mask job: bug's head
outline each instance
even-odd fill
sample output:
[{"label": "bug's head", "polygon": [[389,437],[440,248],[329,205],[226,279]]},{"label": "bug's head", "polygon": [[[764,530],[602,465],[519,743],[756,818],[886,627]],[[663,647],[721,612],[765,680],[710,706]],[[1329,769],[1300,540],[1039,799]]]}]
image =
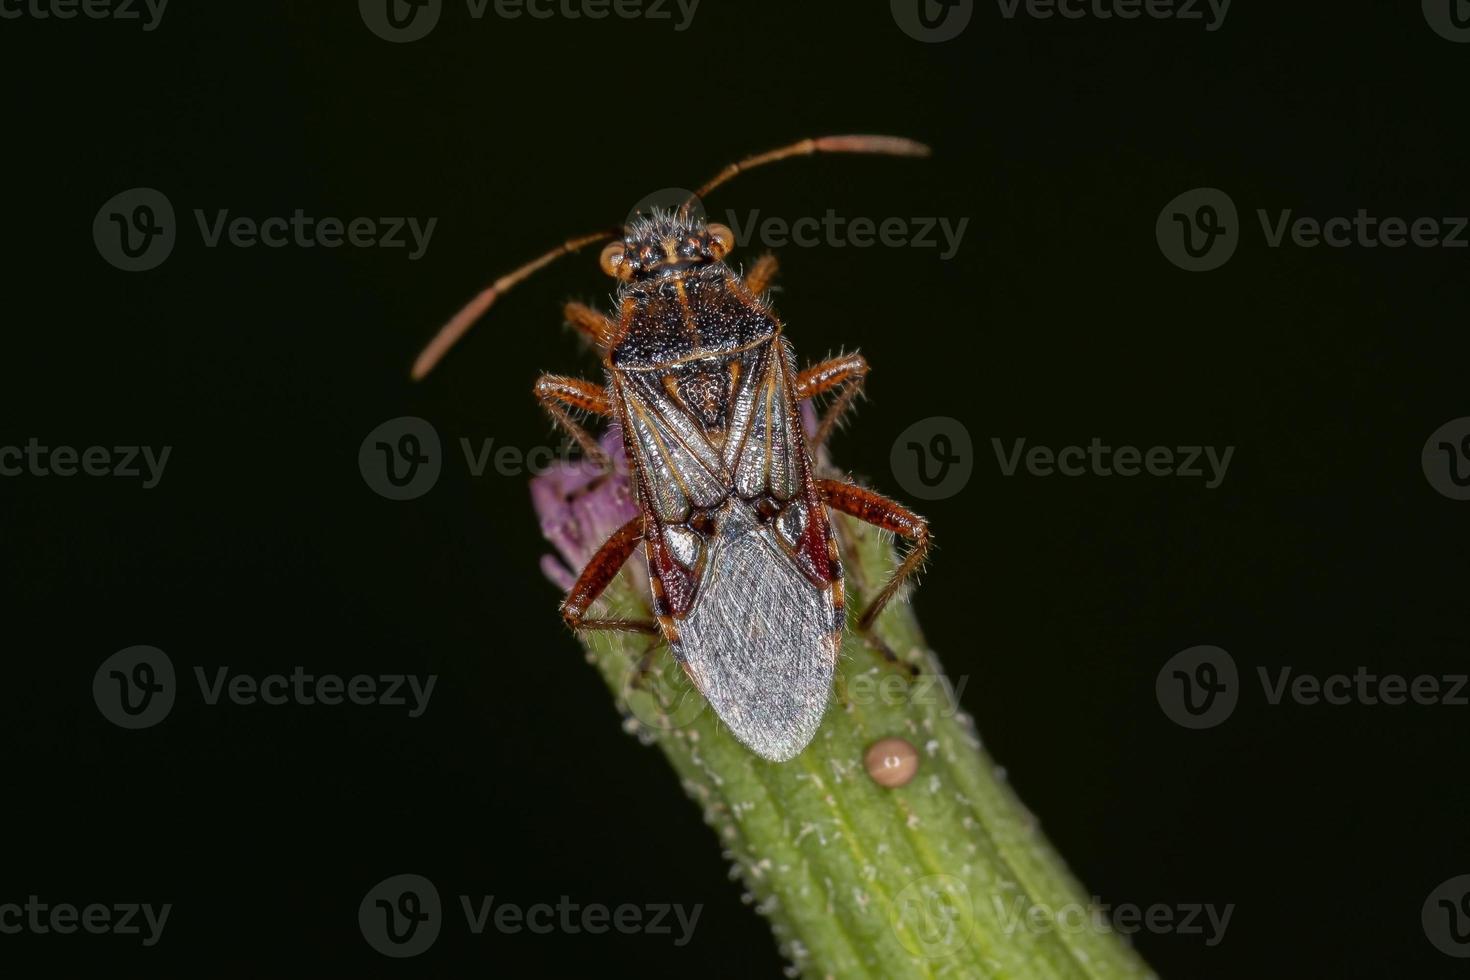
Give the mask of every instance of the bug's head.
[{"label": "bug's head", "polygon": [[637,218],[625,227],[623,238],[608,244],[601,253],[600,264],[605,273],[624,282],[648,281],[672,276],[696,266],[721,261],[734,246],[734,235],[727,226],[678,212],[655,211],[650,216]]},{"label": "bug's head", "polygon": [[619,230],[600,231],[567,239],[560,245],[505,274],[474,297],[442,327],[417,358],[410,372],[415,380],[422,378],[501,295],[557,258],[574,253],[591,244],[615,238],[601,253],[601,268],[624,285],[677,278],[689,270],[718,266],[734,245],[734,235],[727,226],[705,221],[692,213],[692,205],[740,173],[782,160],[820,153],[852,153],[915,157],[927,157],[931,151],[926,145],[904,137],[857,134],[847,134],[806,139],[733,162],[693,192],[677,210],[638,217]]}]

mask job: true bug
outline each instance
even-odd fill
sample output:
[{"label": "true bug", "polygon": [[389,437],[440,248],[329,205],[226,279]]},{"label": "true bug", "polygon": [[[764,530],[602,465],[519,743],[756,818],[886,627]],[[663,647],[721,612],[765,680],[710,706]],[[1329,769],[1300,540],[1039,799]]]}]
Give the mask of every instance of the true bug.
[{"label": "true bug", "polygon": [[[661,632],[692,680],[737,738],[763,758],[779,762],[794,758],[813,738],[828,704],[845,618],[844,578],[829,507],[910,539],[914,546],[863,613],[859,624],[865,629],[926,557],[931,535],[923,518],[869,489],[813,474],[813,456],[859,391],[869,366],[858,353],[833,358],[798,371],[781,323],[763,296],[777,269],[767,254],[743,277],[724,262],[734,243],[730,228],[694,215],[691,204],[742,171],[793,156],[840,151],[924,157],[929,148],[902,137],[848,135],[806,140],[728,165],[677,210],[637,217],[624,227],[573,238],[491,284],[445,326],[414,363],[413,376],[420,379],[501,294],[556,258],[611,238],[599,257],[602,270],[619,281],[615,319],[577,302],[565,306],[566,320],[598,346],[607,384],[549,374],[536,381],[535,396],[593,458],[605,458],[592,436],[570,413],[576,409],[620,422],[640,514],[610,536],[583,570],[560,608],[573,629]],[[641,544],[648,564],[656,622],[590,618],[589,609]],[[837,393],[809,441],[797,403],[830,391]]]}]

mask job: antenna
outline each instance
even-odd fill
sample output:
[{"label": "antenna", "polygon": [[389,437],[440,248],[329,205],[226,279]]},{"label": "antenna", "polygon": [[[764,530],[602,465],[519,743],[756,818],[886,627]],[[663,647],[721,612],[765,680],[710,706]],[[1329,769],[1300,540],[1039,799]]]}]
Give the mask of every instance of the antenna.
[{"label": "antenna", "polygon": [[411,371],[411,378],[416,381],[425,377],[450,349],[500,296],[531,275],[563,255],[571,254],[592,243],[621,236],[623,229],[617,228],[573,238],[498,279],[472,299],[444,325],[418,356]]},{"label": "antenna", "polygon": [[688,210],[695,201],[743,172],[788,158],[823,153],[853,153],[919,157],[927,157],[932,152],[927,145],[902,137],[875,135],[842,135],[803,140],[793,144],[749,157],[729,165],[694,192],[681,208],[681,215],[687,217]]},{"label": "antenna", "polygon": [[[416,359],[411,372],[412,379],[416,381],[427,375],[451,348],[490,307],[497,299],[520,282],[562,256],[574,253],[589,244],[621,237],[623,228],[615,228],[570,239],[535,259],[502,276],[472,299],[444,325]],[[726,167],[697,190],[680,208],[680,217],[687,217],[693,202],[745,171],[792,157],[826,153],[855,153],[918,157],[927,157],[931,151],[927,145],[902,137],[875,135],[841,135],[808,139],[743,159]]]}]

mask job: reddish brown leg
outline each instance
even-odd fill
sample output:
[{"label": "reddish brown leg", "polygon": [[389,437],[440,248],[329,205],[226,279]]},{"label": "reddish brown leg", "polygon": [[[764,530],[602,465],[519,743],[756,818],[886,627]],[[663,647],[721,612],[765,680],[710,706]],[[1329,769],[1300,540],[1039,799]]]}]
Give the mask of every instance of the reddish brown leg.
[{"label": "reddish brown leg", "polygon": [[795,395],[798,400],[808,399],[835,388],[840,388],[838,395],[822,416],[817,429],[811,440],[812,448],[823,447],[838,422],[861,391],[869,366],[862,354],[853,353],[838,356],[815,364],[798,373],[795,384]]},{"label": "reddish brown leg", "polygon": [[606,338],[612,335],[613,324],[606,316],[593,308],[578,302],[568,302],[563,309],[564,319],[581,334],[600,347],[606,345]]},{"label": "reddish brown leg", "polygon": [[860,628],[867,629],[904,583],[922,564],[933,542],[926,520],[880,494],[843,481],[819,479],[816,484],[827,506],[879,528],[896,533],[914,542],[913,547],[888,582],[868,605],[859,622]]},{"label": "reddish brown leg", "polygon": [[589,458],[606,467],[610,465],[607,457],[593,436],[570,415],[568,407],[584,410],[602,416],[610,416],[612,411],[608,395],[603,387],[589,381],[548,374],[539,377],[534,388],[535,395],[549,414],[577,441]]},{"label": "reddish brown leg", "polygon": [[757,296],[765,292],[771,284],[778,270],[779,265],[775,255],[768,253],[761,256],[744,278],[745,284],[750,291]]},{"label": "reddish brown leg", "polygon": [[631,520],[612,534],[593,556],[561,604],[561,615],[574,630],[602,630],[657,634],[658,630],[657,622],[620,619],[586,619],[586,612],[612,582],[643,539],[643,519],[639,517]]}]

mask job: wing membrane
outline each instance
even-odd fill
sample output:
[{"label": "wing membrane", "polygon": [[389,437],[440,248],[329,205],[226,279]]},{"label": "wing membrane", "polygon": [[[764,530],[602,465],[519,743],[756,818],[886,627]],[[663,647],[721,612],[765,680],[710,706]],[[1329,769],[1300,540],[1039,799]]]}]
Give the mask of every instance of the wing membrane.
[{"label": "wing membrane", "polygon": [[796,756],[810,741],[822,721],[831,688],[840,638],[833,587],[817,585],[805,576],[782,547],[771,525],[762,525],[745,504],[732,500],[722,512],[692,609],[679,621],[677,652],[697,687],[739,740],[767,759],[781,762]]}]

